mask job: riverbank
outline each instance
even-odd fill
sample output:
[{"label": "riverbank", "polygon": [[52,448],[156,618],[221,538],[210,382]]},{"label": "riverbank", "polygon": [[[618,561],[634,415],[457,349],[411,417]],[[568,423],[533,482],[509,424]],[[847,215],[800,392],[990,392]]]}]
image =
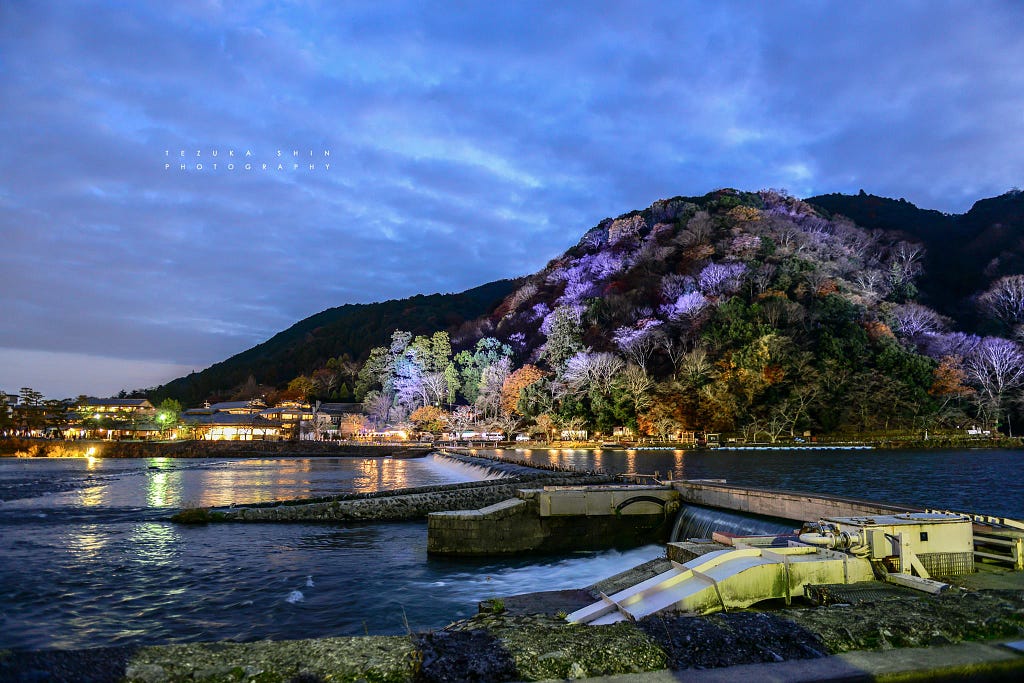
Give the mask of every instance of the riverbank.
[{"label": "riverbank", "polygon": [[[670,614],[609,626],[568,625],[563,616],[568,609],[602,591],[608,593],[657,569],[667,560],[656,560],[583,589],[500,598],[482,602],[479,613],[440,630],[396,636],[376,636],[240,643],[205,643],[72,651],[0,652],[0,679],[7,681],[157,682],[168,681],[441,681],[472,680],[484,682],[531,681],[662,672],[664,681],[693,676],[697,680],[734,680],[752,672],[767,680],[786,680],[803,671],[805,680],[872,680],[886,676],[909,680],[929,680],[943,676],[948,680],[1019,680],[1024,671],[1024,656],[999,644],[1024,638],[1024,575],[987,568],[983,571],[999,589],[955,588],[936,597],[879,583],[848,603],[695,616]],[[985,585],[985,576],[971,575],[963,584]]]},{"label": "riverbank", "polygon": [[323,441],[214,441],[192,440],[156,441],[127,441],[83,440],[73,441],[34,439],[2,439],[0,443],[0,457],[85,457],[125,459],[130,458],[178,458],[182,459],[215,458],[310,457],[393,457],[398,458],[423,457],[434,450],[430,447],[396,444],[368,445]]}]

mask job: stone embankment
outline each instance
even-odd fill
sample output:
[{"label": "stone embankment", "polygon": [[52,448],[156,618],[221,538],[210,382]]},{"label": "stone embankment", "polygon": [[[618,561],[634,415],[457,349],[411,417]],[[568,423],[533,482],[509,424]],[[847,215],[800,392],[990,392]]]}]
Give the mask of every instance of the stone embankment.
[{"label": "stone embankment", "polygon": [[615,480],[611,475],[562,471],[544,471],[509,463],[502,463],[460,455],[446,455],[464,464],[490,469],[505,475],[500,479],[445,485],[403,489],[365,494],[346,494],[327,498],[307,499],[202,510],[187,510],[174,517],[177,522],[337,522],[360,521],[400,521],[421,519],[433,512],[482,508],[516,496],[518,489],[550,486],[596,484],[607,483]]},{"label": "stone embankment", "polygon": [[759,612],[747,611],[711,615],[657,614],[640,621],[601,626],[567,624],[560,607],[524,612],[511,608],[512,601],[488,600],[487,611],[438,631],[404,636],[334,637],[313,640],[205,643],[67,651],[20,652],[0,651],[0,681],[80,680],[141,683],[253,681],[473,681],[496,683],[637,674],[620,680],[677,681],[691,674],[707,674],[707,680],[1022,680],[1024,656],[998,644],[1024,637],[1024,595],[1019,591],[952,591],[936,596],[893,590],[887,595],[849,604]]},{"label": "stone embankment", "polygon": [[192,440],[158,441],[93,441],[83,440],[73,441],[26,439],[8,439],[0,441],[0,456],[37,457],[83,457],[93,448],[91,455],[100,458],[248,458],[273,457],[420,457],[432,452],[433,448],[396,445],[368,445],[333,442],[299,441],[218,441]]}]

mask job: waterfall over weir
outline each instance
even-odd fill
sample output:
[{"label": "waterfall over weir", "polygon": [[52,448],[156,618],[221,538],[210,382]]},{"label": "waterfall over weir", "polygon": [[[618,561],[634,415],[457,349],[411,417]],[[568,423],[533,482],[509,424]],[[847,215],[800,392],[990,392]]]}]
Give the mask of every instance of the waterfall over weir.
[{"label": "waterfall over weir", "polygon": [[[460,477],[462,481],[480,481],[507,478],[518,473],[508,470],[519,467],[483,459],[440,452],[430,456],[428,461],[430,465],[439,469],[443,469],[450,474],[455,474]],[[518,468],[524,470],[528,468]]]},{"label": "waterfall over weir", "polygon": [[691,505],[684,505],[678,514],[670,537],[671,541],[684,541],[691,538],[709,539],[714,531],[717,531],[740,535],[767,535],[785,533],[791,533],[801,525],[799,523],[775,518],[752,516],[721,509]]}]

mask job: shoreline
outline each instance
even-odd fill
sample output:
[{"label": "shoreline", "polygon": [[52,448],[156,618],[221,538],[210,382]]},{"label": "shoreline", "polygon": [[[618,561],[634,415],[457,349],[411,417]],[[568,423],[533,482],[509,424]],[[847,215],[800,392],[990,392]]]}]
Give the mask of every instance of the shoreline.
[{"label": "shoreline", "polygon": [[0,458],[108,458],[112,459],[147,458],[196,459],[214,457],[249,459],[272,457],[380,457],[413,458],[444,450],[477,454],[481,452],[537,450],[576,450],[677,451],[701,453],[726,452],[756,452],[804,451],[833,455],[844,452],[876,451],[880,452],[913,450],[931,452],[981,450],[1024,450],[1022,439],[1014,437],[998,439],[903,441],[848,441],[832,443],[796,444],[731,444],[714,447],[699,447],[682,443],[610,445],[593,442],[499,442],[476,445],[452,445],[442,442],[431,444],[366,444],[326,441],[215,441],[193,440],[153,441],[59,440],[12,438],[0,439]]}]

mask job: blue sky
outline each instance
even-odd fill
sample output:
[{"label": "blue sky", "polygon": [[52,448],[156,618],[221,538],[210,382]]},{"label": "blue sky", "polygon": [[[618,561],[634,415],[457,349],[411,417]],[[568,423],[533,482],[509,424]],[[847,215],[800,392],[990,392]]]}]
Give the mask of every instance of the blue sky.
[{"label": "blue sky", "polygon": [[[783,188],[797,195],[865,190],[953,213],[1023,183],[1024,4],[1017,2],[508,2],[98,2],[9,0],[0,11],[0,390],[32,385],[52,398],[154,385],[244,350],[308,315],[332,306],[461,289],[538,270],[597,222],[672,195],[701,195],[718,187]],[[278,149],[286,161],[299,149],[302,165],[276,170]],[[225,169],[230,149],[241,155],[234,171]]]}]

